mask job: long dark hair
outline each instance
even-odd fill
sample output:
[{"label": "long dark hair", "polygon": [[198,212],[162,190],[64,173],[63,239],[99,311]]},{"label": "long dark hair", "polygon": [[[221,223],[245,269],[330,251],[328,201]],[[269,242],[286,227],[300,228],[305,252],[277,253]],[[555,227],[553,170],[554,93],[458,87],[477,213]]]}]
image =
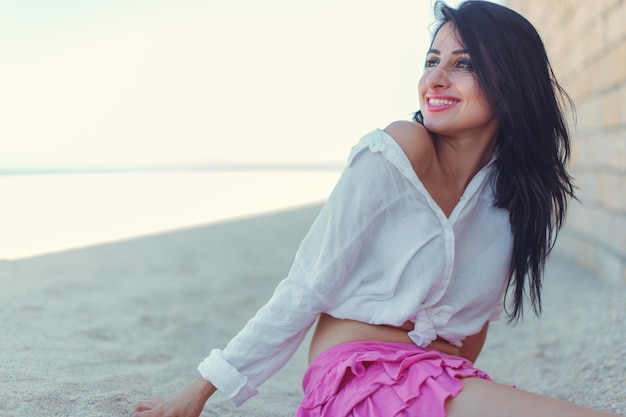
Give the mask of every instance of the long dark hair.
[{"label": "long dark hair", "polygon": [[[495,205],[508,210],[514,238],[513,254],[507,294],[513,298],[508,303],[512,308],[507,309],[509,321],[514,322],[523,316],[523,303],[528,283],[528,294],[534,313],[539,315],[541,311],[541,289],[545,259],[554,246],[556,236],[564,221],[568,200],[574,196],[574,184],[565,167],[570,155],[570,140],[564,113],[566,106],[574,113],[573,102],[557,82],[541,39],[534,27],[521,15],[503,6],[485,1],[465,1],[456,10],[439,1],[434,5],[437,22],[435,33],[447,22],[452,22],[461,42],[470,54],[475,77],[491,106],[500,125],[498,141],[497,176],[495,183]],[[413,119],[421,122],[422,115],[418,111]]]}]

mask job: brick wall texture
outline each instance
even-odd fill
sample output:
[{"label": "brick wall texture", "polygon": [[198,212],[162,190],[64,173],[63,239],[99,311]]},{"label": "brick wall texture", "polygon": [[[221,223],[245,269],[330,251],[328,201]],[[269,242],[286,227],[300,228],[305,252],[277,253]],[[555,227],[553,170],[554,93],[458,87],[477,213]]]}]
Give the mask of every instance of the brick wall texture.
[{"label": "brick wall texture", "polygon": [[626,0],[507,0],[504,4],[523,15],[537,28],[543,39],[558,80],[575,102],[578,123],[573,128],[571,171],[579,188],[578,195],[580,201],[571,203],[566,225],[559,237],[555,251],[593,272],[599,277],[614,282],[626,283]]}]

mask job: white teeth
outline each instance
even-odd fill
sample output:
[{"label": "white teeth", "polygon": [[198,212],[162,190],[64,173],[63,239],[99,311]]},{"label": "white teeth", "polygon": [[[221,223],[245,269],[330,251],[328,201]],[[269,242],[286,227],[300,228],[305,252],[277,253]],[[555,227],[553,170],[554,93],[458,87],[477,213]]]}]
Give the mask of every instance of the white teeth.
[{"label": "white teeth", "polygon": [[431,98],[428,103],[434,106],[438,106],[451,105],[456,103],[456,101],[445,99],[435,99]]}]

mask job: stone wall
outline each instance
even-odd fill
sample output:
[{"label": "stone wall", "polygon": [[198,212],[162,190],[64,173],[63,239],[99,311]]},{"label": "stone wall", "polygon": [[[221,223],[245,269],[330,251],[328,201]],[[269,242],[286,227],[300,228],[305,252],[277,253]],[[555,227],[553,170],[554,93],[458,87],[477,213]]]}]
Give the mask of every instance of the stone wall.
[{"label": "stone wall", "polygon": [[519,12],[535,25],[543,39],[559,82],[572,97],[577,108],[577,125],[573,134],[571,171],[579,188],[578,195],[581,203],[572,202],[566,225],[554,251],[567,257],[601,277],[610,281],[626,283],[626,0],[507,0],[505,5]]}]

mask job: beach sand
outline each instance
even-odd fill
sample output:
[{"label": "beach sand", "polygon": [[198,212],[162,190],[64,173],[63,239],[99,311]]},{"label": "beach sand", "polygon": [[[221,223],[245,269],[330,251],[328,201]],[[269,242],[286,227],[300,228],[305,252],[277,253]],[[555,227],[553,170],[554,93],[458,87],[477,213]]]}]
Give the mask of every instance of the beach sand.
[{"label": "beach sand", "polygon": [[[139,399],[171,393],[196,376],[195,368],[212,347],[222,347],[270,296],[275,286],[287,273],[298,245],[317,213],[320,205],[311,205],[280,212],[25,259],[0,262],[0,417],[73,416],[129,416]],[[477,363],[496,380],[522,388],[614,412],[626,414],[626,336],[626,288],[608,285],[556,257],[548,262],[545,290],[545,312],[540,322],[527,313],[525,322],[514,327],[499,323],[492,324],[485,349]],[[218,393],[208,403],[202,416],[292,416],[301,396],[300,381],[306,366],[306,343],[283,370],[260,388],[261,394],[237,409]]]}]

